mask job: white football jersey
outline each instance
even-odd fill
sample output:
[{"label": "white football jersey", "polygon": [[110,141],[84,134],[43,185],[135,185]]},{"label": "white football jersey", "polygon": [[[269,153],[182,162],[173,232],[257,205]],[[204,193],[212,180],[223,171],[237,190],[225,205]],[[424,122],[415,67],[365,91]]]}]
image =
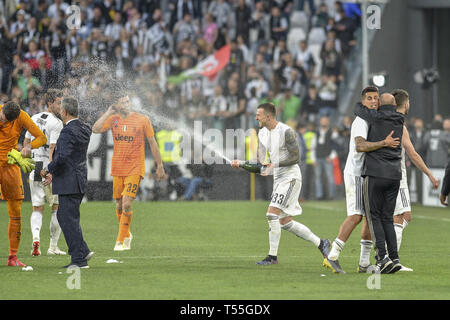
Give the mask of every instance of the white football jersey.
[{"label": "white football jersey", "polygon": [[348,174],[356,176],[361,176],[365,158],[365,152],[356,152],[355,138],[359,136],[367,140],[368,131],[369,127],[367,122],[360,117],[356,117],[352,124],[351,129],[350,141],[349,146],[349,151],[344,171],[344,174]]},{"label": "white football jersey", "polygon": [[[270,162],[276,164],[287,159],[289,155],[289,152],[285,144],[285,135],[287,130],[292,130],[289,126],[279,121],[277,125],[272,131],[264,127],[259,131],[258,136],[260,143],[265,147],[269,154]],[[299,164],[295,164],[290,166],[284,167],[275,167],[273,170],[274,180],[289,179],[301,179],[301,174]]]},{"label": "white football jersey", "polygon": [[[47,139],[47,143],[39,148],[32,150],[32,156],[35,161],[36,162],[42,161],[44,169],[48,165],[49,161],[49,152],[51,144],[56,144],[63,126],[63,122],[50,112],[42,112],[31,116],[33,121],[40,129],[45,135]],[[27,130],[25,137],[33,141],[35,137],[33,137]],[[30,179],[34,181],[34,169],[30,174]]]},{"label": "white football jersey", "polygon": [[402,146],[401,159],[401,167],[402,177],[400,183],[400,188],[408,188],[407,179],[407,175],[405,161],[405,150]]}]

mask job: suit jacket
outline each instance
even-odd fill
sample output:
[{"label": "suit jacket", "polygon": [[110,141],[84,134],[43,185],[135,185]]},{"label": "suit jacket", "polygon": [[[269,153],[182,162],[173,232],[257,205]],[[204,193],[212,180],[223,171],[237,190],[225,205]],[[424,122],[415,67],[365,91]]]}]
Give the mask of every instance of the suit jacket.
[{"label": "suit jacket", "polygon": [[53,194],[65,195],[74,194],[85,194],[87,186],[87,164],[86,166],[88,144],[89,144],[91,133],[91,128],[86,124],[77,119],[71,121],[62,129],[53,154],[53,161],[48,166],[48,172],[52,174],[52,186]]},{"label": "suit jacket", "polygon": [[449,195],[450,191],[450,161],[449,161],[446,168],[442,186],[441,193],[443,195]]}]

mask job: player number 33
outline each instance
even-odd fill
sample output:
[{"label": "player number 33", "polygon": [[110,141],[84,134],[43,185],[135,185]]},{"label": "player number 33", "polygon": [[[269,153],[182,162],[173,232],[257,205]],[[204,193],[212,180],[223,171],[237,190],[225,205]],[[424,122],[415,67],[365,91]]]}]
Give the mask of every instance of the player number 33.
[{"label": "player number 33", "polygon": [[275,192],[272,196],[271,202],[274,203],[282,204],[284,199],[285,195],[276,193]]}]

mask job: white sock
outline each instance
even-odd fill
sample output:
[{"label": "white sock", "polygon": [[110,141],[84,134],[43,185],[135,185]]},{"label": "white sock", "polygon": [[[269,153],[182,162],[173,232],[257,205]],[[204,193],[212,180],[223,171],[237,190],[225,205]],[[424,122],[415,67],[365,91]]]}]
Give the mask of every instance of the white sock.
[{"label": "white sock", "polygon": [[345,242],[337,238],[333,241],[332,246],[332,248],[328,256],[329,259],[334,261],[338,260],[340,253],[344,248],[345,244]]},{"label": "white sock", "polygon": [[310,229],[304,225],[296,221],[292,220],[290,222],[282,226],[282,228],[290,232],[303,239],[312,242],[317,248],[320,244],[320,238],[318,237],[313,233],[312,233]]},{"label": "white sock", "polygon": [[394,224],[394,228],[396,233],[397,245],[397,251],[401,250],[400,249],[401,244],[402,240],[402,234],[404,229],[404,225],[402,224]]},{"label": "white sock", "polygon": [[363,266],[363,267],[371,265],[370,264],[370,254],[372,249],[373,243],[371,240],[361,240],[360,242],[361,246],[360,259],[359,265]]},{"label": "white sock", "polygon": [[43,217],[42,213],[41,213],[37,211],[33,211],[31,215],[31,219],[30,220],[31,224],[31,228],[33,239],[33,241],[40,241],[40,230],[42,226],[42,221]]},{"label": "white sock", "polygon": [[406,219],[403,219],[403,223],[402,226],[403,224],[403,229],[405,229],[409,223],[408,222]]},{"label": "white sock", "polygon": [[269,247],[270,245],[269,255],[273,256],[277,256],[277,253],[279,245],[281,233],[281,228],[278,216],[273,214],[269,214],[267,215],[269,227]]},{"label": "white sock", "polygon": [[61,233],[61,229],[58,222],[57,217],[57,211],[53,211],[50,223],[50,248],[58,247],[57,246],[57,244]]}]

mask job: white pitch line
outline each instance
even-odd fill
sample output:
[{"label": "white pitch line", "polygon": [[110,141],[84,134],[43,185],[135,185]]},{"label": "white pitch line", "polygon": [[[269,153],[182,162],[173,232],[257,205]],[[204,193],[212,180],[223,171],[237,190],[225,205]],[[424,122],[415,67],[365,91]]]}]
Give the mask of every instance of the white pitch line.
[{"label": "white pitch line", "polygon": [[[261,258],[261,254],[257,256],[137,256],[125,257],[125,256],[118,258],[120,257],[113,257],[115,260],[115,258],[120,259],[170,259],[177,259],[181,258],[190,259],[209,259],[207,258],[216,259],[220,259],[241,258],[249,258],[256,259]],[[285,256],[285,258],[303,258],[306,256]],[[355,257],[359,257],[359,254],[358,256],[354,255],[347,255],[345,256],[350,258]]]},{"label": "white pitch line", "polygon": [[[425,216],[418,215],[414,215],[414,210],[412,213],[412,217],[415,218],[432,220],[441,221],[450,222],[450,219],[448,218],[441,218]],[[341,211],[341,209],[319,205],[311,204],[310,205],[306,204],[304,205],[305,207],[309,206],[309,207],[323,210],[334,211]]]},{"label": "white pitch line", "polygon": [[413,219],[414,218],[425,219],[441,221],[450,222],[450,219],[446,218],[440,218],[424,216],[416,215],[412,214]]}]

